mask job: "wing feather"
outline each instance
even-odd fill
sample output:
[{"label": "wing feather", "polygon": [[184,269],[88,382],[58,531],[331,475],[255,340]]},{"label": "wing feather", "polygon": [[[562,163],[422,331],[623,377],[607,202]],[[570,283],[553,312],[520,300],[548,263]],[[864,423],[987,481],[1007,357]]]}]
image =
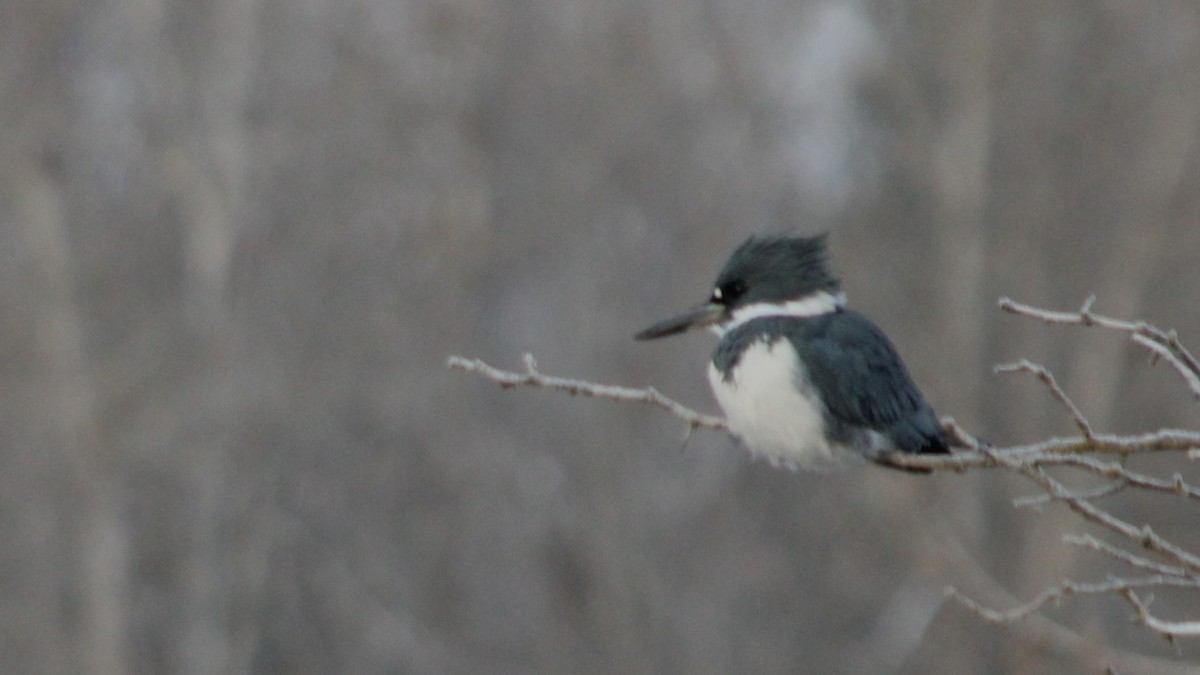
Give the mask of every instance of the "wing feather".
[{"label": "wing feather", "polygon": [[891,342],[874,323],[857,313],[845,311],[809,321],[803,339],[793,339],[793,344],[804,360],[812,383],[827,393],[825,401],[829,416],[836,422],[848,428],[863,428],[887,434],[902,452],[946,452],[946,447],[936,416],[915,385]]}]

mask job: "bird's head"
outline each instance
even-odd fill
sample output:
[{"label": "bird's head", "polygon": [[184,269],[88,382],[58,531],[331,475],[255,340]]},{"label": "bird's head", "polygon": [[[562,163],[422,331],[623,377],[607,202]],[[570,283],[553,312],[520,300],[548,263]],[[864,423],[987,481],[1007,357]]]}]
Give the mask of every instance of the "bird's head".
[{"label": "bird's head", "polygon": [[826,234],[810,237],[750,237],[735,250],[718,274],[713,290],[706,302],[677,316],[657,323],[635,335],[638,340],[655,339],[681,333],[692,328],[709,326],[722,333],[755,318],[767,316],[815,316],[840,309],[844,302],[839,283],[827,270]]}]

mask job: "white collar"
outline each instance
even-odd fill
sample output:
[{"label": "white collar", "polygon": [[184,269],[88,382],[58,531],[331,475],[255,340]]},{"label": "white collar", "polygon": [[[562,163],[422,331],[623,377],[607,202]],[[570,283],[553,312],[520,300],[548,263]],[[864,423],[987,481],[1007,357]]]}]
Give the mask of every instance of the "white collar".
[{"label": "white collar", "polygon": [[718,335],[722,335],[752,320],[767,317],[783,317],[810,318],[838,311],[844,307],[846,300],[845,295],[840,292],[818,291],[799,299],[789,301],[781,304],[764,302],[751,304],[735,309],[728,320],[711,327]]}]

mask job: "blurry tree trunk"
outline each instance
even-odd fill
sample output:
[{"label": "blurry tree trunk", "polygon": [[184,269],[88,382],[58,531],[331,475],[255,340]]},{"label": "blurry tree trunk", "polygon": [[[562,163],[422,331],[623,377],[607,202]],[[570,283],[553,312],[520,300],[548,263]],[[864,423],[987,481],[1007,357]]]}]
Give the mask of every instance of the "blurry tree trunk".
[{"label": "blurry tree trunk", "polygon": [[64,489],[57,499],[61,529],[69,537],[60,550],[78,557],[50,563],[63,565],[81,598],[77,617],[67,617],[67,625],[78,623],[78,638],[66,642],[74,647],[70,670],[98,674],[121,673],[129,671],[126,650],[128,624],[128,533],[120,515],[121,489],[114,473],[112,451],[101,438],[96,421],[96,393],[87,368],[78,309],[73,296],[75,262],[71,254],[64,216],[56,186],[29,162],[12,169],[9,176],[17,187],[11,191],[20,199],[18,221],[24,225],[24,239],[34,276],[37,365],[44,394],[44,409],[38,411],[47,446],[56,449]]},{"label": "blurry tree trunk", "polygon": [[[1178,191],[1195,189],[1183,183],[1189,162],[1195,160],[1197,145],[1196,127],[1200,119],[1200,74],[1185,68],[1167,69],[1167,77],[1148,71],[1143,79],[1151,84],[1151,95],[1136,102],[1142,120],[1135,153],[1122,163],[1120,172],[1109,181],[1110,189],[1122,196],[1125,207],[1118,216],[1124,222],[1113,230],[1113,245],[1107,258],[1117,263],[1094,275],[1098,305],[1106,312],[1120,316],[1144,316],[1147,288],[1158,271],[1157,263],[1167,258],[1172,245],[1170,208]],[[1076,392],[1077,403],[1095,420],[1103,424],[1115,419],[1122,382],[1121,353],[1126,348],[1122,340],[1091,341],[1077,350],[1070,366],[1071,379],[1067,387]],[[1112,134],[1137,132],[1114,128]],[[1089,232],[1080,232],[1081,237],[1094,236]]]}]

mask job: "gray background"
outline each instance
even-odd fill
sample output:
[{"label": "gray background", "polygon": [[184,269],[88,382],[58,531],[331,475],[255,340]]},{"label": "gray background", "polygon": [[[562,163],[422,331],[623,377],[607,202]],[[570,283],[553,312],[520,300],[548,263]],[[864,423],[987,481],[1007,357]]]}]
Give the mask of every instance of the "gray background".
[{"label": "gray background", "polygon": [[[1095,291],[1098,312],[1156,322],[1200,346],[1200,9],[1192,2],[714,0],[647,2],[584,0],[9,0],[0,6],[0,662],[5,672],[368,673],[1098,672],[1110,662],[1139,673],[1200,657],[1194,643],[1177,650],[1131,624],[1118,598],[1075,599],[1048,614],[1071,633],[1038,621],[993,628],[941,597],[947,583],[1004,606],[1063,578],[1100,579],[1116,565],[1060,543],[1062,533],[1086,529],[1061,508],[1013,510],[1009,500],[1030,488],[999,473],[918,477],[871,468],[823,476],[772,470],[717,434],[696,432],[682,451],[683,424],[654,409],[500,388],[443,367],[455,352],[515,368],[530,350],[547,372],[660,390],[713,412],[703,373],[711,335],[640,345],[631,333],[706,296],[715,270],[736,242],[760,230],[832,231],[833,262],[853,304],[889,331],[935,408],[1003,445],[1073,431],[1063,412],[1031,377],[991,375],[991,364],[1026,356],[1049,364],[1099,429],[1126,432],[1196,424],[1197,409],[1174,374],[1113,334],[1040,325],[996,310],[998,296],[1069,310]],[[1177,499],[1129,494],[1104,504],[1199,549],[1195,512]],[[1159,592],[1154,608],[1166,618],[1196,618],[1197,598]],[[1181,468],[1197,482],[1198,468],[1178,458],[1134,466]]]}]

